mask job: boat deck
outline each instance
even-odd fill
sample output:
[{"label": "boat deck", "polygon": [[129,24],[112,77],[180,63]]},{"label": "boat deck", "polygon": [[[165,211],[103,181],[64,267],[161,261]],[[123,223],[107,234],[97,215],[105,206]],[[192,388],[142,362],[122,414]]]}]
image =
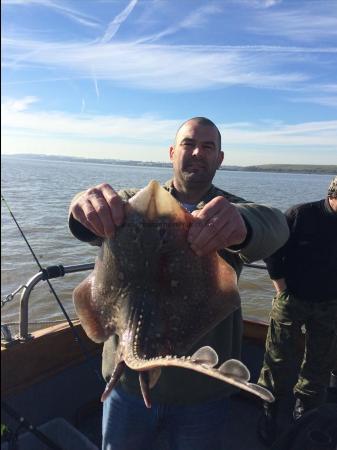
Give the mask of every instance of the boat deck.
[{"label": "boat deck", "polygon": [[[2,365],[4,372],[2,379],[3,400],[14,410],[29,422],[37,427],[61,417],[85,436],[99,449],[101,445],[102,404],[99,399],[104,389],[104,383],[100,374],[101,366],[101,346],[90,347],[89,363],[79,356],[78,347],[66,326],[58,326],[40,333],[35,339],[23,344],[17,343],[2,350]],[[224,430],[228,450],[263,450],[267,448],[259,440],[257,434],[257,424],[262,411],[262,401],[253,395],[241,391],[232,397],[231,407],[228,425]],[[242,361],[246,364],[251,373],[251,381],[256,382],[258,378],[264,351],[263,344],[266,328],[254,323],[246,324],[246,336],[243,343]],[[293,401],[291,395],[283,402],[279,421],[280,433],[291,428]],[[6,423],[12,430],[17,430],[18,421],[2,411],[2,423]],[[160,434],[153,450],[169,450],[164,434]],[[296,371],[294,366],[293,373],[287,373],[290,387],[294,382]],[[337,399],[333,410],[337,422]],[[73,446],[64,450],[85,450]],[[288,450],[293,447],[277,447],[277,450]],[[251,325],[254,329],[254,335],[248,330]],[[303,450],[304,446],[293,449]]]}]

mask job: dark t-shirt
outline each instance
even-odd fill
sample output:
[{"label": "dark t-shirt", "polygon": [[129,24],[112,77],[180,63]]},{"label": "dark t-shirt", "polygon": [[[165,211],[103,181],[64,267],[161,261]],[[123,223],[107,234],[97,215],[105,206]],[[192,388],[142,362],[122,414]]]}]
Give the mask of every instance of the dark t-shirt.
[{"label": "dark t-shirt", "polygon": [[289,291],[299,299],[316,302],[337,300],[337,213],[332,210],[327,199],[298,205],[286,210],[286,215],[290,231],[290,237],[286,244],[265,261],[267,265],[270,277],[275,280],[284,277]]}]

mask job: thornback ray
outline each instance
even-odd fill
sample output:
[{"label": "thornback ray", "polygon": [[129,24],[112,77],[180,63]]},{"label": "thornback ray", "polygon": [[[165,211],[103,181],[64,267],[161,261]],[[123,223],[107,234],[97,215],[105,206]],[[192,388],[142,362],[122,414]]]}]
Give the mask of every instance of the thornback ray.
[{"label": "thornback ray", "polygon": [[195,219],[156,181],[151,181],[148,186],[141,190],[125,204],[125,223],[118,228],[114,239],[104,239],[93,272],[75,289],[73,295],[76,312],[88,337],[97,342],[104,342],[113,334],[118,335],[118,346],[116,350],[116,369],[102,396],[103,401],[117,383],[125,365],[131,369],[140,372],[140,385],[146,406],[151,407],[150,390],[160,378],[160,368],[173,366],[196,371],[223,381],[256,395],[269,402],[275,400],[268,390],[249,382],[249,371],[240,361],[231,360],[217,370],[218,356],[211,347],[203,347],[193,354],[188,355],[193,346],[205,335],[240,306],[236,272],[216,252],[198,257],[192,250],[187,240],[188,229]]}]

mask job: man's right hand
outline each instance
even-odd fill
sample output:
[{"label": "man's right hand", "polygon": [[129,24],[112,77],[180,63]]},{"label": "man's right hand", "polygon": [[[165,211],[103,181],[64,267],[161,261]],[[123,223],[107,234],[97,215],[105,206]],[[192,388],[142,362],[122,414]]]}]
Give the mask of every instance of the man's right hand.
[{"label": "man's right hand", "polygon": [[114,237],[116,226],[120,226],[124,221],[124,206],[125,204],[121,198],[110,185],[104,183],[89,189],[74,199],[70,206],[70,212],[75,219],[97,236],[103,238],[109,238]]}]

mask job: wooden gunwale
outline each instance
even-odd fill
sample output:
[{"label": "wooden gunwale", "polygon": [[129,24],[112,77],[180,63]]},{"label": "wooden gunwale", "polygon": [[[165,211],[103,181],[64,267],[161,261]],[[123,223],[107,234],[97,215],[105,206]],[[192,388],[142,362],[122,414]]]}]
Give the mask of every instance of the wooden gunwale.
[{"label": "wooden gunwale", "polygon": [[[1,394],[5,397],[9,395],[15,394],[34,384],[54,375],[75,364],[82,362],[85,358],[82,352],[80,345],[75,341],[73,333],[67,322],[55,325],[33,332],[30,339],[24,342],[17,342],[12,345],[1,345],[1,366],[2,370],[1,387]],[[253,340],[263,347],[267,331],[267,323],[256,319],[244,319],[244,338]],[[74,320],[74,327],[79,336],[83,341],[88,351],[88,356],[93,356],[102,352],[102,344],[96,344],[89,339],[85,334],[78,320]]]},{"label": "wooden gunwale", "polygon": [[[80,346],[75,340],[73,333],[67,322],[55,325],[33,332],[30,339],[24,342],[17,342],[7,346],[1,344],[1,367],[2,371],[1,384],[1,394],[5,396],[16,393],[30,386],[35,383],[52,376],[72,365],[79,363],[85,359]],[[101,351],[102,345],[96,344],[87,338],[78,320],[74,320],[74,327],[79,336],[83,341],[88,351],[88,356],[91,356]]]}]

